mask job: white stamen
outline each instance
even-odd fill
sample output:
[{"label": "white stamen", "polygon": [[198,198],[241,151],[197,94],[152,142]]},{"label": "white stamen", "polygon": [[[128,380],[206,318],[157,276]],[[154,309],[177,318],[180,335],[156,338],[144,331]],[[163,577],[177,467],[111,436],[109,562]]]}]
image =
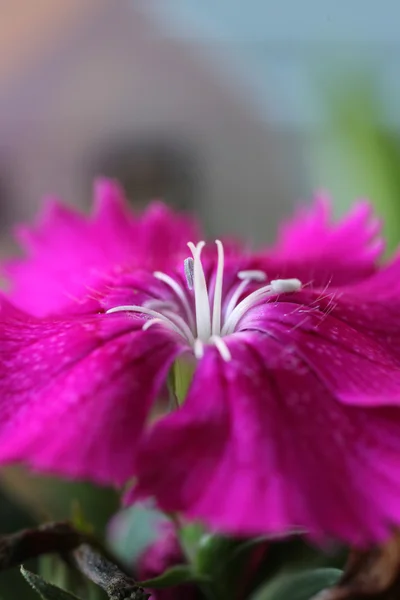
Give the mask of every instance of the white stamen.
[{"label": "white stamen", "polygon": [[[199,360],[204,356],[205,344],[213,344],[224,361],[230,361],[232,357],[228,345],[223,337],[232,334],[236,329],[239,322],[248,311],[267,299],[286,293],[296,292],[303,287],[299,279],[276,279],[249,294],[241,300],[247,287],[251,281],[260,283],[267,279],[266,272],[259,270],[242,270],[237,275],[239,280],[224,309],[224,323],[222,324],[223,285],[224,269],[224,249],[220,240],[216,240],[218,258],[215,275],[213,279],[214,289],[208,290],[206,278],[201,259],[201,252],[206,243],[202,241],[196,245],[191,242],[187,243],[192,255],[184,261],[184,270],[188,288],[193,291],[189,294],[183,285],[167,274],[159,271],[154,272],[154,277],[168,286],[176,296],[171,300],[152,298],[146,300],[143,305],[122,305],[106,310],[107,314],[122,312],[133,312],[142,316],[142,330],[146,331],[155,325],[162,325],[180,335],[193,350],[195,357]],[[194,299],[194,311],[192,303],[192,295]],[[211,308],[211,297],[213,301]]]},{"label": "white stamen", "polygon": [[247,280],[241,281],[241,282],[236,289],[232,295],[225,310],[225,322],[228,317],[229,317],[231,313],[234,309],[239,299],[247,286],[249,285],[250,281],[248,278]]},{"label": "white stamen", "polygon": [[145,301],[143,305],[146,307],[156,311],[160,312],[164,310],[176,311],[178,308],[176,304],[172,302],[156,299],[152,299]]},{"label": "white stamen", "polygon": [[211,337],[211,322],[210,305],[208,295],[207,285],[203,268],[201,261],[201,252],[206,242],[202,241],[195,246],[192,242],[187,243],[192,253],[194,262],[194,287],[195,309],[196,317],[197,337],[206,342]]},{"label": "white stamen", "polygon": [[162,315],[156,311],[149,308],[146,308],[142,306],[136,305],[121,305],[107,310],[105,314],[110,314],[120,312],[139,312],[150,315],[158,317],[162,317]]},{"label": "white stamen", "polygon": [[194,269],[194,264],[193,257],[189,257],[184,260],[184,270],[187,283],[188,289],[191,290],[193,289]]},{"label": "white stamen", "polygon": [[145,331],[149,329],[151,327],[156,324],[160,324],[165,325],[165,320],[164,320],[160,318],[152,318],[154,319],[147,320],[142,327],[142,330]]},{"label": "white stamen", "polygon": [[218,251],[218,258],[215,285],[213,305],[212,328],[212,335],[219,335],[221,327],[221,318],[222,296],[223,277],[224,269],[224,253],[223,246],[220,240],[216,240],[215,244],[216,243]]},{"label": "white stamen", "polygon": [[243,280],[236,289],[232,295],[225,310],[225,319],[227,319],[235,307],[241,296],[248,285],[252,281],[257,281],[261,282],[266,280],[267,276],[265,272],[260,270],[243,270],[238,273],[238,278]]},{"label": "white stamen", "polygon": [[302,285],[299,279],[292,278],[294,279],[284,279],[272,280],[270,283],[272,291],[277,294],[294,292],[301,289]]},{"label": "white stamen", "polygon": [[159,319],[168,327],[176,332],[189,342],[190,342],[185,333],[184,328],[176,325],[170,318],[163,314],[149,308],[143,306],[133,305],[122,305],[110,309],[106,311],[106,314],[109,314],[121,312],[133,312],[141,314],[146,314]]},{"label": "white stamen", "polygon": [[238,272],[237,277],[242,280],[256,281],[261,282],[266,280],[267,276],[265,272],[261,270],[245,270]]},{"label": "white stamen", "polygon": [[269,285],[262,287],[250,294],[239,303],[230,314],[223,327],[221,333],[223,335],[227,335],[233,332],[238,322],[248,310],[256,305],[260,301],[266,298],[277,294],[298,291],[301,287],[301,282],[297,279],[272,280]]},{"label": "white stamen", "polygon": [[185,336],[192,345],[195,339],[193,334],[190,328],[186,322],[180,316],[175,313],[171,312],[167,310],[162,313],[178,326],[185,335]]},{"label": "white stamen", "polygon": [[202,341],[198,338],[197,338],[194,343],[193,348],[194,354],[197,359],[201,359],[204,355],[204,345]]},{"label": "white stamen", "polygon": [[271,285],[267,285],[253,292],[244,298],[234,309],[230,314],[225,323],[220,334],[227,335],[233,332],[237,324],[244,314],[253,306],[259,301],[264,298],[272,295],[271,292],[272,290]]},{"label": "white stamen", "polygon": [[214,344],[223,359],[223,360],[227,362],[231,360],[231,354],[229,349],[227,345],[223,339],[220,336],[212,335],[209,341]]},{"label": "white stamen", "polygon": [[190,326],[193,327],[194,325],[193,321],[192,312],[189,302],[185,293],[179,285],[173,278],[166,274],[157,270],[153,274],[157,279],[163,282],[171,288],[175,293],[180,300],[186,312],[189,322]]},{"label": "white stamen", "polygon": [[[182,317],[181,318],[177,312],[179,307],[175,303],[167,301],[153,299],[146,302],[144,306],[151,309],[156,311],[170,319],[173,322],[181,329],[188,341],[193,342],[194,338],[192,330]],[[192,318],[189,322],[192,323]]]}]

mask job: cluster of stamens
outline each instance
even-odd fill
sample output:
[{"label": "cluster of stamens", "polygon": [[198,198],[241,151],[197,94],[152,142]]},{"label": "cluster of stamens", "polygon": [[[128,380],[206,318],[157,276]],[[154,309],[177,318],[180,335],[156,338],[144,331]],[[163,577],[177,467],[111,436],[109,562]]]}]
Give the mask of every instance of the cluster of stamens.
[{"label": "cluster of stamens", "polygon": [[202,241],[196,245],[191,242],[187,243],[192,255],[184,261],[187,290],[169,275],[159,271],[153,273],[154,277],[170,287],[178,303],[156,299],[148,301],[143,305],[125,305],[112,308],[106,313],[125,312],[134,312],[151,317],[144,322],[143,331],[155,325],[163,325],[180,335],[192,348],[197,360],[204,355],[204,344],[214,344],[224,360],[228,361],[231,357],[229,349],[223,338],[233,333],[240,321],[247,311],[272,296],[276,296],[283,293],[294,292],[301,288],[301,282],[297,279],[283,279],[273,280],[250,293],[241,300],[240,299],[251,282],[263,282],[267,280],[266,272],[259,270],[240,271],[237,275],[240,282],[225,303],[223,297],[224,249],[220,240],[216,240],[218,256],[213,295],[209,292],[200,254],[206,243]]}]

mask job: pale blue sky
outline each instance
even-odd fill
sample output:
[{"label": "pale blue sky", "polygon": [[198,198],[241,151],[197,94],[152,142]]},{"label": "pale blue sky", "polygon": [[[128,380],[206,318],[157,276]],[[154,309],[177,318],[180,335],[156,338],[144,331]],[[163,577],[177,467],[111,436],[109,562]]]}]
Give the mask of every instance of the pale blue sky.
[{"label": "pale blue sky", "polygon": [[179,27],[189,35],[208,36],[220,40],[276,42],[289,41],[317,42],[338,41],[385,44],[399,42],[400,5],[397,0],[281,0],[175,0],[149,0],[175,27]]},{"label": "pale blue sky", "polygon": [[332,59],[345,64],[364,63],[376,73],[384,98],[386,118],[390,122],[400,127],[400,1],[396,0],[282,0],[273,2],[266,0],[148,0],[149,5],[169,35],[192,39],[204,44],[222,48],[225,54],[230,51],[234,68],[248,79],[261,111],[281,124],[299,127],[317,127],[321,119],[321,105],[316,89],[316,73],[325,69]]}]

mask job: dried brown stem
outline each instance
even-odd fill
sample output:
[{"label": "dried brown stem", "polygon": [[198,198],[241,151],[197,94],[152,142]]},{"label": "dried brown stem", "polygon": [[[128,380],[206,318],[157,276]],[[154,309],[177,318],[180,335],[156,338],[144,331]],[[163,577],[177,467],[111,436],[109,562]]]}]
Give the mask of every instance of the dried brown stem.
[{"label": "dried brown stem", "polygon": [[56,523],[48,523],[33,529],[26,529],[12,534],[0,536],[0,571],[2,571],[19,565],[25,561],[48,553],[65,553],[71,551],[88,539],[68,522],[58,522]]},{"label": "dried brown stem", "polygon": [[135,581],[126,575],[101,546],[98,541],[86,534],[75,529],[71,523],[67,522],[46,523],[36,528],[26,529],[13,534],[0,536],[0,572],[15,567],[28,560],[49,553],[57,553],[78,569],[84,575],[107,592],[110,600],[146,600],[149,596]]},{"label": "dried brown stem", "polygon": [[78,568],[84,574],[92,581],[104,590],[109,595],[109,600],[146,600],[149,596],[134,580],[126,575],[113,563],[88,544],[83,544],[73,551],[74,558]]}]

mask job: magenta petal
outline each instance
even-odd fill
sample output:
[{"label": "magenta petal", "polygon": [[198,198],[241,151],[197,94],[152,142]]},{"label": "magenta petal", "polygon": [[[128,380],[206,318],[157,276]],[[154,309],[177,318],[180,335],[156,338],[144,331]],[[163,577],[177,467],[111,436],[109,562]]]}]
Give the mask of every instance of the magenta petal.
[{"label": "magenta petal", "polygon": [[[335,310],[335,315],[357,330],[368,333],[400,357],[400,257],[398,254],[392,261],[380,269],[377,273],[362,281],[343,289],[337,298],[333,298],[332,304]],[[323,310],[328,299],[324,298],[320,303]]]},{"label": "magenta petal", "polygon": [[135,242],[136,252],[140,253],[140,261],[137,265],[141,268],[148,268],[152,270],[167,270],[172,266],[179,265],[188,255],[187,243],[191,241],[195,243],[201,239],[201,231],[195,220],[185,215],[176,213],[165,204],[159,201],[151,203],[140,219],[140,225]]},{"label": "magenta petal", "polygon": [[221,531],[236,534],[259,534],[282,533],[299,526],[318,538],[333,536],[355,544],[361,544],[384,537],[392,525],[400,523],[400,412],[396,409],[369,409],[347,406],[338,402],[303,360],[288,361],[285,346],[263,334],[237,334],[229,345],[233,358],[225,363],[214,349],[209,349],[199,366],[187,399],[179,411],[158,422],[142,440],[136,463],[139,482],[135,494],[153,494],[166,511],[181,511],[189,518],[198,518]]},{"label": "magenta petal", "polygon": [[132,475],[134,455],[137,443],[152,405],[165,382],[170,366],[180,347],[159,328],[143,332],[141,328],[143,321],[124,316],[100,315],[77,319],[72,318],[39,320],[30,318],[3,302],[0,317],[0,462],[24,461],[34,468],[72,477],[86,478],[96,482],[122,484]]},{"label": "magenta petal", "polygon": [[319,286],[326,284],[341,285],[353,282],[368,276],[376,270],[378,260],[384,248],[383,240],[379,238],[380,222],[373,217],[371,205],[364,201],[359,201],[350,213],[337,223],[332,222],[330,203],[327,197],[320,195],[316,199],[312,207],[299,211],[295,217],[281,227],[276,245],[271,250],[264,253],[265,269],[271,277],[277,275],[281,277],[299,277],[304,284],[312,283]]},{"label": "magenta petal", "polygon": [[[242,330],[251,330],[262,331],[280,341],[286,348],[287,361],[294,360],[294,356],[300,356],[309,366],[338,400],[351,404],[369,405],[373,406],[394,405],[400,406],[400,348],[396,347],[384,336],[377,335],[376,329],[383,326],[376,322],[375,328],[361,327],[357,315],[362,315],[364,311],[355,303],[344,302],[345,295],[333,298],[318,301],[320,305],[318,310],[313,304],[296,304],[292,302],[280,302],[261,307],[248,314],[241,324]],[[299,295],[299,300],[306,298],[306,294]],[[325,301],[325,311],[320,310]]]},{"label": "magenta petal", "polygon": [[30,226],[20,226],[16,232],[17,238],[26,254],[26,258],[11,259],[3,264],[3,272],[10,282],[11,290],[9,297],[16,306],[36,316],[58,313],[68,307],[69,311],[79,309],[79,301],[98,290],[100,284],[107,276],[136,268],[153,270],[163,270],[176,266],[176,261],[187,255],[187,240],[198,241],[199,233],[196,224],[188,218],[175,213],[161,203],[154,203],[139,217],[135,217],[129,207],[119,186],[113,181],[103,179],[96,181],[94,215],[87,217],[54,201],[48,202],[37,224]]},{"label": "magenta petal", "polygon": [[105,180],[97,182],[95,189],[97,212],[93,221],[72,209],[55,202],[48,202],[36,226],[20,226],[16,231],[18,239],[28,258],[10,260],[3,265],[5,274],[9,279],[12,287],[10,298],[15,305],[33,314],[40,316],[59,311],[87,293],[96,280],[118,265],[126,262],[129,257],[129,244],[134,236],[137,226],[125,207],[122,192],[116,183]]}]

